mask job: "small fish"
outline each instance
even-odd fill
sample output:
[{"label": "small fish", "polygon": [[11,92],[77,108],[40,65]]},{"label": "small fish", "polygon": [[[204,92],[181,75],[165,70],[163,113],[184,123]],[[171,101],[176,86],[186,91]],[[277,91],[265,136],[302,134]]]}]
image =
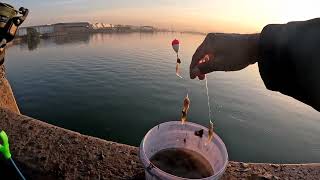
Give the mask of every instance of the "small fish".
[{"label": "small fish", "polygon": [[184,109],[187,114],[190,107],[190,100],[188,96],[188,93],[184,100],[183,109]]},{"label": "small fish", "polygon": [[208,130],[209,128],[208,133],[208,140],[206,144],[208,144],[212,141],[213,137],[213,133],[214,127],[212,122],[210,120],[209,125],[209,127]]},{"label": "small fish", "polygon": [[185,123],[187,120],[187,113],[184,111],[182,111],[181,120],[182,124],[186,124]]},{"label": "small fish", "polygon": [[176,75],[181,78],[183,77],[181,76],[179,71],[180,69],[180,67],[181,61],[179,57],[177,57],[176,70]]},{"label": "small fish", "polygon": [[182,79],[183,78],[180,74],[179,72],[180,66],[180,64],[178,62],[176,65],[176,75],[180,78]]},{"label": "small fish", "polygon": [[181,62],[180,58],[177,57],[176,70],[176,75],[181,78],[183,79],[182,75],[181,77],[179,70],[180,72],[180,66]]},{"label": "small fish", "polygon": [[187,114],[190,107],[190,100],[188,96],[188,93],[184,100],[183,105],[183,106],[182,114],[181,119],[183,125],[187,120]]}]

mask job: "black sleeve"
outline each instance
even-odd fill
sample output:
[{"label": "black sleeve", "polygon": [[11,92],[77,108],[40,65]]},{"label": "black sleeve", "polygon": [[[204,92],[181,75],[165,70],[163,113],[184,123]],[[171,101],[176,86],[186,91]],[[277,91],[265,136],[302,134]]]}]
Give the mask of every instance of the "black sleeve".
[{"label": "black sleeve", "polygon": [[277,91],[290,96],[311,106],[320,112],[320,18],[298,22],[291,22],[287,24],[272,24],[265,26],[260,35],[260,58],[258,62],[260,74],[266,86],[270,90]]}]

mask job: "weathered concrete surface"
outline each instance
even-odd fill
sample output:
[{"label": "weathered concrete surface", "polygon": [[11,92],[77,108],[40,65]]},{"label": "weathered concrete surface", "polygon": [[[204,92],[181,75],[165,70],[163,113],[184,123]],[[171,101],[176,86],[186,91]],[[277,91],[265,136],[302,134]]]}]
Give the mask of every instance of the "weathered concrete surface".
[{"label": "weathered concrete surface", "polygon": [[316,180],[320,180],[320,164],[277,164],[255,163],[248,163],[234,162],[230,162],[226,171],[223,178],[224,180],[247,179],[253,180],[260,179],[265,179],[276,180],[281,179],[286,180],[297,179]]},{"label": "weathered concrete surface", "polygon": [[20,114],[20,112],[15,99],[10,85],[8,81],[5,77],[5,69],[4,65],[0,65],[0,107],[10,109],[10,110],[19,114]]},{"label": "weathered concrete surface", "polygon": [[72,131],[61,128],[24,116],[16,114],[8,110],[0,109],[0,128],[6,130],[11,145],[11,149],[14,159],[21,165],[23,173],[32,179],[122,179],[133,179],[143,173],[143,170],[137,156],[138,149],[134,147],[107,141],[100,139],[83,135]]},{"label": "weathered concrete surface", "polygon": [[[21,167],[24,174],[31,179],[143,179],[144,175],[142,167],[137,155],[138,148],[130,146],[107,141],[100,139],[84,135],[48,124],[22,115],[17,114],[5,109],[0,109],[0,128],[6,130],[11,142],[11,148],[13,156]],[[320,164],[277,165],[230,162],[223,179],[316,179],[320,179]]]}]

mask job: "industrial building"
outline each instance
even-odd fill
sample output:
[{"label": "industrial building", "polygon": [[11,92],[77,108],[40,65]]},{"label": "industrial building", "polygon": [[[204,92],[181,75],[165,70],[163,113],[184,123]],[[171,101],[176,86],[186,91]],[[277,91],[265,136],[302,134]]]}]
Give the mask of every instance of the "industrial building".
[{"label": "industrial building", "polygon": [[78,33],[85,32],[89,32],[91,26],[90,25],[88,22],[75,22],[73,23],[60,23],[54,24],[54,33],[58,34],[57,35],[61,34]]},{"label": "industrial building", "polygon": [[95,23],[91,24],[92,29],[96,30],[97,29],[112,29],[113,27],[113,25],[112,24],[100,23]]},{"label": "industrial building", "polygon": [[27,30],[28,28],[32,28],[36,30],[40,35],[46,35],[50,36],[55,35],[55,36],[60,35],[65,35],[71,33],[77,33],[90,32],[88,31],[92,28],[88,22],[76,22],[72,23],[60,23],[49,25],[41,25],[37,26],[23,27],[19,28],[17,32],[17,36],[26,36],[27,34]]},{"label": "industrial building", "polygon": [[155,30],[156,29],[152,26],[141,26],[140,29],[141,32],[154,32]]},{"label": "industrial building", "polygon": [[19,36],[26,36],[27,34],[27,30],[28,28],[32,28],[36,30],[40,35],[48,35],[54,33],[54,26],[52,25],[42,25],[38,26],[24,27],[18,29],[17,34]]}]

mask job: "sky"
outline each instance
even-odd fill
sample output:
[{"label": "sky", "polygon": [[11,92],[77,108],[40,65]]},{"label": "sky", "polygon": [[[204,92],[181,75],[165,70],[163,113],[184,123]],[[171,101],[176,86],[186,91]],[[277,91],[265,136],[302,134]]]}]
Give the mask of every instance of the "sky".
[{"label": "sky", "polygon": [[30,9],[30,15],[23,26],[45,24],[50,24],[60,22],[72,22],[77,21],[100,22],[114,24],[147,25],[176,30],[189,30],[203,32],[220,32],[249,33],[260,32],[265,25],[272,23],[285,23],[289,21],[305,20],[313,18],[320,17],[320,0],[7,0],[2,2],[9,3],[17,8],[21,6]]}]

